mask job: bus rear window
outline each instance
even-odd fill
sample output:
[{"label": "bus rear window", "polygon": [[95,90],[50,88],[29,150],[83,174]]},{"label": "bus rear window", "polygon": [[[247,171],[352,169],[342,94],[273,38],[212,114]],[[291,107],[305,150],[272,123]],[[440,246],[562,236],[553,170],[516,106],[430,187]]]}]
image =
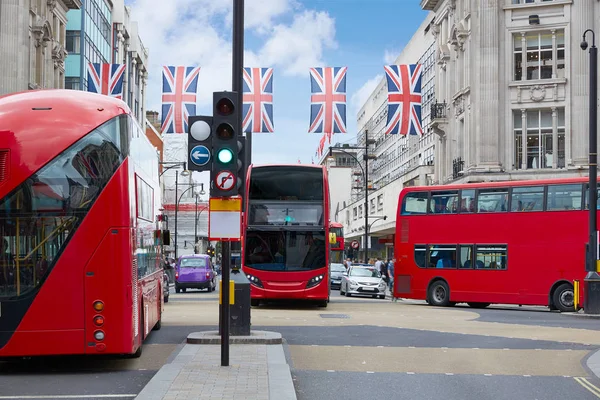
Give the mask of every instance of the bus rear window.
[{"label": "bus rear window", "polygon": [[412,192],[405,195],[403,200],[401,215],[422,214],[427,214],[427,208],[428,192]]},{"label": "bus rear window", "polygon": [[249,189],[249,200],[273,200],[292,201],[296,200],[305,201],[324,201],[323,170],[318,168],[309,167],[281,166],[273,166],[271,167],[261,167],[253,168],[251,173]]}]

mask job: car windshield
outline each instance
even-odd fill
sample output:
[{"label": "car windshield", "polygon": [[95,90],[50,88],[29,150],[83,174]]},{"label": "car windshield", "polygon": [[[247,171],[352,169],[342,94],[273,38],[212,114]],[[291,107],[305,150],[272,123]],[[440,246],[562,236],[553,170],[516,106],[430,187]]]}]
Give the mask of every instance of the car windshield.
[{"label": "car windshield", "polygon": [[367,268],[353,268],[350,272],[350,276],[365,277],[374,277],[378,278],[382,276],[381,275],[380,272],[373,269]]},{"label": "car windshield", "polygon": [[207,260],[204,258],[185,258],[181,260],[181,262],[180,266],[184,268],[206,268],[207,266]]},{"label": "car windshield", "polygon": [[331,266],[331,271],[334,272],[345,272],[346,270],[343,264],[336,263],[332,263]]}]

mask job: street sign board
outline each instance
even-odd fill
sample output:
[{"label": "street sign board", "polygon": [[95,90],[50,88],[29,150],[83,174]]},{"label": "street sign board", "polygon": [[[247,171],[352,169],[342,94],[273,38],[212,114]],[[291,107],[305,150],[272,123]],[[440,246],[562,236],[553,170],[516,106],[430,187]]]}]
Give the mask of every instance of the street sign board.
[{"label": "street sign board", "polygon": [[217,187],[221,190],[227,191],[232,189],[236,183],[236,178],[234,174],[230,171],[225,170],[220,172],[214,177],[215,182],[214,182]]},{"label": "street sign board", "polygon": [[193,147],[190,153],[190,158],[193,163],[199,166],[203,166],[207,164],[210,160],[211,156],[210,151],[206,146],[200,145],[196,145],[198,146]]},{"label": "street sign board", "polygon": [[230,197],[226,198],[209,198],[209,240],[222,241],[241,241],[241,216],[242,204],[241,197]]},{"label": "street sign board", "polygon": [[353,240],[351,243],[351,247],[354,249],[358,249],[360,244],[359,243],[357,240]]}]

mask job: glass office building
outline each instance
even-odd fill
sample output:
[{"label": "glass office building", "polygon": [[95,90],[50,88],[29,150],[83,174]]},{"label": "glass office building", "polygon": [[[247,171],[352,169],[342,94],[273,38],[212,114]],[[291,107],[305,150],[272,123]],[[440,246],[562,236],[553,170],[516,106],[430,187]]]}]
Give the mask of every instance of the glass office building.
[{"label": "glass office building", "polygon": [[68,53],[65,64],[65,89],[87,90],[87,63],[107,63],[112,61],[112,48],[111,44],[112,28],[112,9],[110,3],[106,0],[83,0],[81,10],[70,10],[67,15],[66,49]]}]

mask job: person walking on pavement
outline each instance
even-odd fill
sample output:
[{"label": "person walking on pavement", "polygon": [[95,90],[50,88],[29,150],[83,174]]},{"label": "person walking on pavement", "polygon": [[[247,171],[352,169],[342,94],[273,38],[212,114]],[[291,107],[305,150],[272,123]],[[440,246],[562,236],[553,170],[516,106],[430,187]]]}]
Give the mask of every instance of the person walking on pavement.
[{"label": "person walking on pavement", "polygon": [[389,289],[392,297],[392,301],[396,303],[397,299],[394,295],[394,267],[396,259],[392,258],[388,263],[387,265],[387,269],[389,278]]}]

